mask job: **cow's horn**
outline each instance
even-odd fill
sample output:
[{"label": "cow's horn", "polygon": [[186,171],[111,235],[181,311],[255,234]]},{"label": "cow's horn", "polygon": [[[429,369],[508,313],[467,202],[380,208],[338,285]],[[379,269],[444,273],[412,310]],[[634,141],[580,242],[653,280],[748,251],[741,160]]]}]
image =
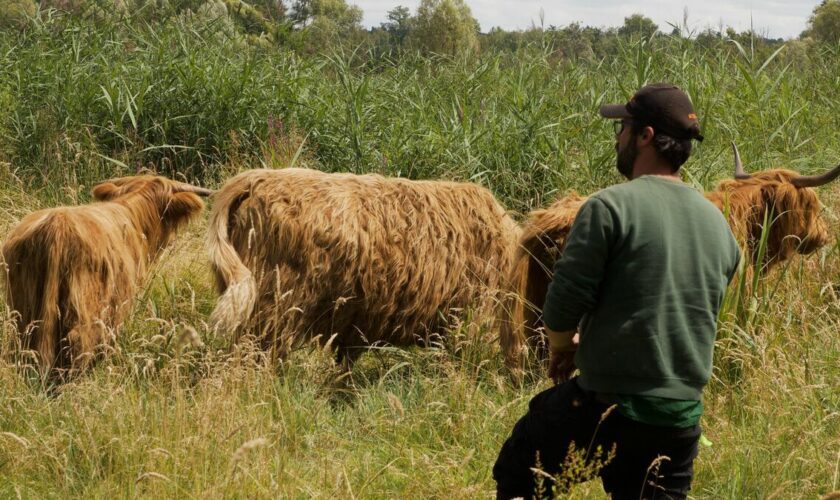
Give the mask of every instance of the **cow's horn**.
[{"label": "cow's horn", "polygon": [[215,191],[208,189],[204,188],[185,183],[180,182],[176,182],[175,192],[190,192],[196,194],[200,196],[208,196],[212,195]]},{"label": "cow's horn", "polygon": [[828,183],[839,177],[840,177],[840,165],[838,165],[831,170],[822,174],[810,176],[798,176],[791,179],[791,183],[800,188],[809,187],[817,187]]},{"label": "cow's horn", "polygon": [[734,178],[743,180],[751,178],[751,175],[745,172],[743,168],[742,162],[740,157],[738,149],[734,141],[733,140],[732,145],[734,154],[735,166]]}]

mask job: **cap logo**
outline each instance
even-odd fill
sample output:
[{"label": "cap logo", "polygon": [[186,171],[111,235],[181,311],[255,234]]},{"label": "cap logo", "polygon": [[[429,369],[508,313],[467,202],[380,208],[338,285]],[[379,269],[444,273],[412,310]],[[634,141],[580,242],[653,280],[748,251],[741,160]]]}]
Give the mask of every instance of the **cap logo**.
[{"label": "cap logo", "polygon": [[694,113],[691,113],[687,115],[690,120],[695,120],[697,119],[697,115]]}]

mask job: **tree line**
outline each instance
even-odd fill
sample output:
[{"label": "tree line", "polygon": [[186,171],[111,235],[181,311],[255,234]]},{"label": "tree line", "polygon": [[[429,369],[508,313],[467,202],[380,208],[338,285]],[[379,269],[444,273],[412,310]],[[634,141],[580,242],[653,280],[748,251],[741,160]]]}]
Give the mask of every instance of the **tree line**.
[{"label": "tree line", "polygon": [[[659,26],[642,14],[631,15],[618,27],[594,27],[573,23],[566,26],[532,26],[526,29],[510,31],[495,27],[483,32],[465,0],[422,0],[415,12],[404,6],[396,6],[387,13],[386,20],[378,26],[366,29],[362,25],[363,11],[357,6],[349,4],[345,0],[13,0],[5,0],[0,7],[0,30],[26,30],[38,17],[64,15],[100,22],[121,21],[149,23],[162,22],[178,17],[225,26],[231,36],[243,39],[253,45],[285,46],[305,54],[324,52],[339,46],[365,48],[373,55],[396,57],[407,52],[432,53],[454,55],[462,52],[515,51],[525,46],[538,45],[568,58],[592,58],[615,54],[617,38],[662,36],[690,38],[702,45],[713,45],[722,41],[733,41],[772,50],[784,42],[752,31],[740,32],[724,26],[697,31],[689,30],[687,18],[679,25]],[[823,0],[813,11],[806,29],[794,43],[807,46],[819,44],[837,45],[840,41],[840,0]]]}]

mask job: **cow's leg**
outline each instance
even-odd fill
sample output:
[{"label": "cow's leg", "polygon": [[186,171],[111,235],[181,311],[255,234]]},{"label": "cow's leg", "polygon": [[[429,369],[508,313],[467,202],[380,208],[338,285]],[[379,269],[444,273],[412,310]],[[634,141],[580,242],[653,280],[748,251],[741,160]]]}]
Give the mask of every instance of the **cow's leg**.
[{"label": "cow's leg", "polygon": [[70,358],[70,366],[74,372],[79,372],[84,370],[92,364],[96,352],[96,348],[105,342],[104,327],[102,323],[97,321],[83,325],[79,325],[68,332],[67,339],[67,347]]},{"label": "cow's leg", "polygon": [[336,361],[343,373],[347,373],[349,375],[352,371],[353,364],[357,361],[364,351],[364,348],[360,346],[349,346],[345,345],[343,346],[339,346],[336,353]]},{"label": "cow's leg", "polygon": [[332,389],[339,392],[343,392],[352,391],[355,386],[352,375],[352,368],[355,362],[361,355],[364,349],[360,346],[342,345],[337,345],[335,352],[335,356],[337,367],[337,373],[332,385]]},{"label": "cow's leg", "polygon": [[66,349],[68,365],[72,373],[78,373],[90,367],[94,360],[97,348],[108,341],[106,322],[112,324],[118,321],[116,308],[109,303],[113,298],[102,285],[103,277],[101,272],[85,269],[79,269],[72,278],[65,314],[65,330],[67,334],[62,343],[62,350]]},{"label": "cow's leg", "polygon": [[24,349],[33,349],[37,354],[37,360],[42,377],[47,375],[57,362],[57,354],[60,347],[56,345],[57,341],[56,335],[52,332],[44,332],[42,321],[37,323],[28,323],[24,331],[25,338],[29,341],[24,343]]}]

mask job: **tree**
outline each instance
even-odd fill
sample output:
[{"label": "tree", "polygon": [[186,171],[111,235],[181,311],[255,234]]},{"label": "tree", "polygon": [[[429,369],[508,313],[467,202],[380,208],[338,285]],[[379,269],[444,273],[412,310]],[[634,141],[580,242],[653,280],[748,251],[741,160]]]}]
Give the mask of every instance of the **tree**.
[{"label": "tree", "polygon": [[593,28],[584,28],[578,23],[572,23],[560,30],[555,30],[558,47],[564,57],[569,58],[591,59],[595,56],[590,39]]},{"label": "tree", "polygon": [[840,0],[823,0],[823,2],[815,8],[809,20],[808,29],[803,35],[810,36],[818,41],[835,45],[840,43]]},{"label": "tree", "polygon": [[357,29],[361,29],[362,11],[357,5],[349,6],[345,0],[296,0],[293,5],[291,18],[299,27],[305,27],[315,24],[321,24],[323,29],[329,25],[335,28],[340,32]]},{"label": "tree", "polygon": [[497,26],[492,28],[484,35],[480,37],[480,41],[483,52],[487,50],[504,51],[514,51],[518,49],[522,43],[522,31],[506,31]]},{"label": "tree", "polygon": [[305,27],[312,16],[311,8],[312,0],[295,0],[292,6],[292,12],[290,16],[291,20],[298,26]]},{"label": "tree", "polygon": [[361,29],[361,23],[363,16],[362,9],[355,5],[349,6],[345,0],[312,0],[311,3],[312,14],[316,21],[322,18],[327,19],[334,23],[340,33],[344,34],[349,31]]},{"label": "tree", "polygon": [[641,14],[634,14],[624,19],[624,25],[618,29],[619,35],[630,36],[639,36],[648,38],[658,31],[658,26],[653,21],[653,20]]},{"label": "tree", "polygon": [[399,6],[387,12],[387,16],[388,22],[382,23],[380,27],[389,34],[396,45],[402,45],[411,30],[413,20],[408,8],[404,6]]},{"label": "tree", "polygon": [[454,54],[463,50],[474,50],[478,47],[477,40],[479,25],[476,19],[472,16],[470,8],[461,0],[421,0],[417,12],[413,37],[419,47],[424,51],[449,54]]},{"label": "tree", "polygon": [[363,12],[357,5],[349,6],[345,0],[299,0],[294,3],[291,18],[295,25],[301,28],[299,34],[303,50],[308,53],[320,52],[329,47],[341,44],[352,46],[358,45],[362,40],[364,34],[361,24]]},{"label": "tree", "polygon": [[264,17],[275,23],[281,22],[285,20],[286,12],[286,8],[282,0],[251,0],[249,3],[256,9],[263,14]]}]

